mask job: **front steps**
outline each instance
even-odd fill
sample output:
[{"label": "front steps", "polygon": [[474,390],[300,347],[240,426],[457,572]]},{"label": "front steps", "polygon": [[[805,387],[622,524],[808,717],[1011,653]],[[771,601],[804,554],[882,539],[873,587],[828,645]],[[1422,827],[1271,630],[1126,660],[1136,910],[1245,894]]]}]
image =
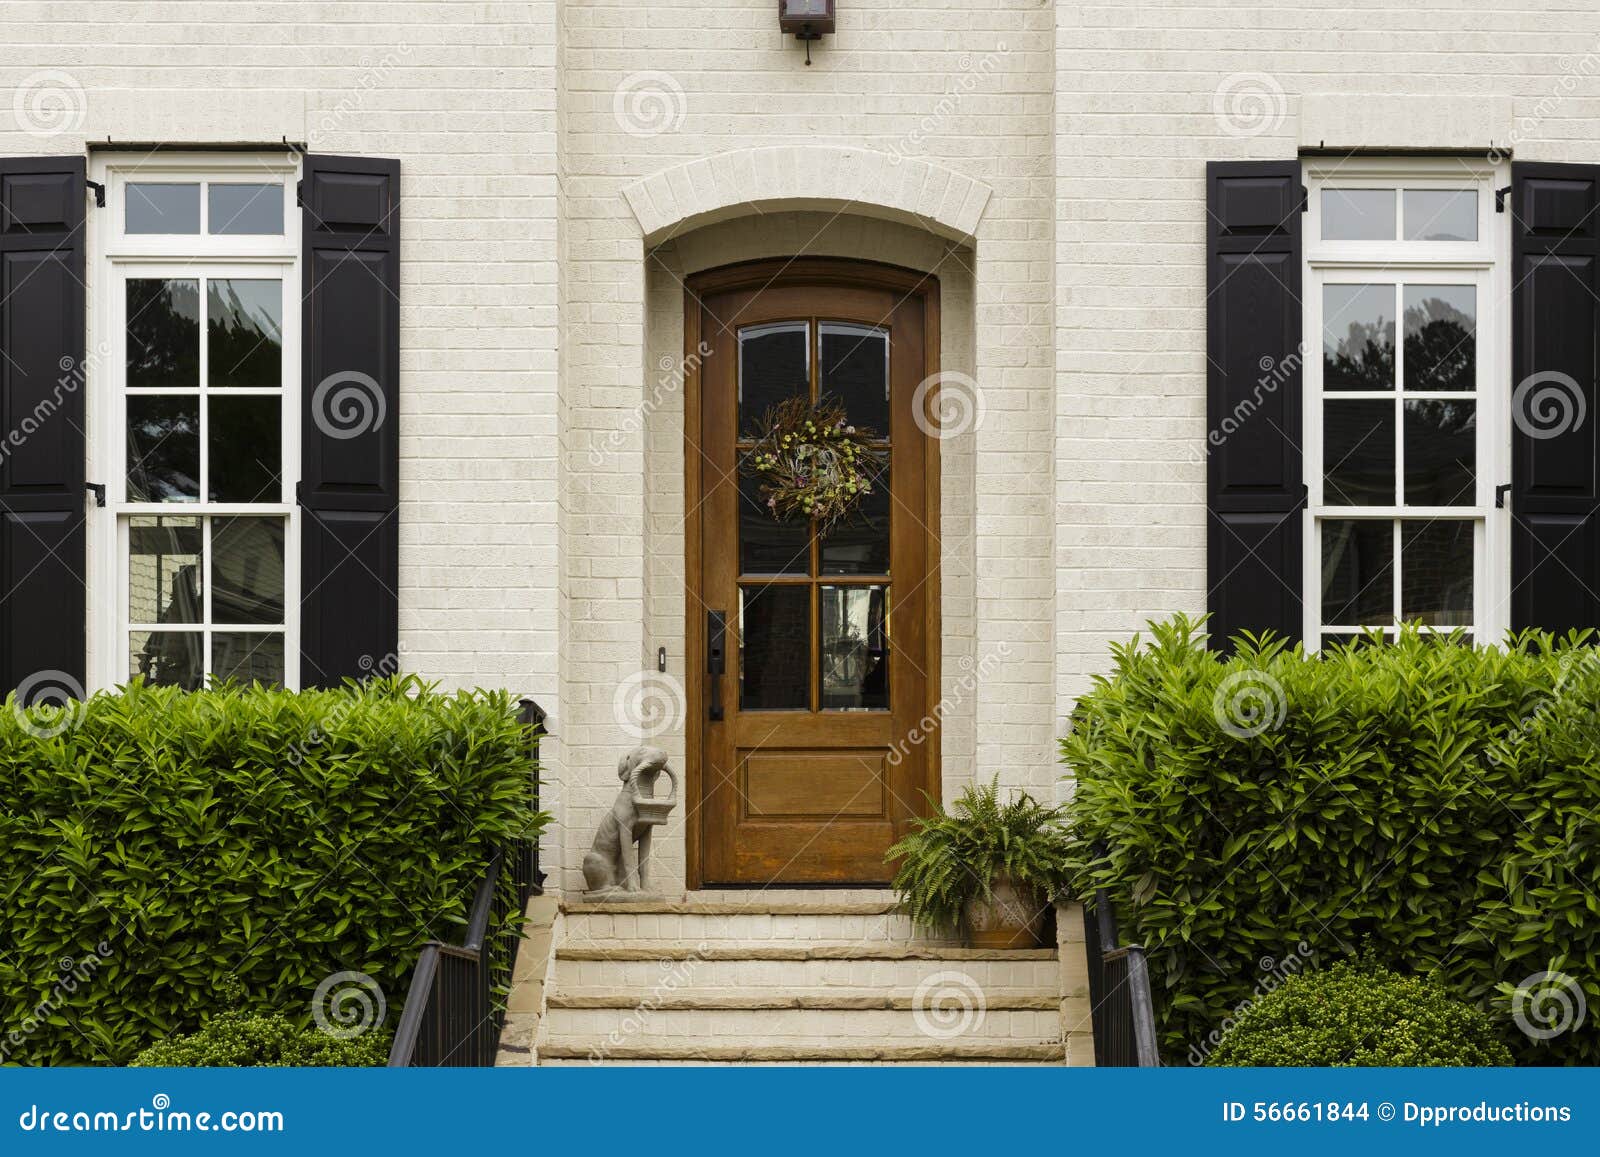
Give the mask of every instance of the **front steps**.
[{"label": "front steps", "polygon": [[[1055,948],[1018,951],[977,950],[915,934],[888,891],[772,891],[697,893],[685,897],[604,903],[569,901],[562,905],[533,1053],[537,1064],[893,1063],[1034,1064],[1092,1063],[1080,936]],[[1064,933],[1081,933],[1081,917],[1076,908],[1060,913]]]}]

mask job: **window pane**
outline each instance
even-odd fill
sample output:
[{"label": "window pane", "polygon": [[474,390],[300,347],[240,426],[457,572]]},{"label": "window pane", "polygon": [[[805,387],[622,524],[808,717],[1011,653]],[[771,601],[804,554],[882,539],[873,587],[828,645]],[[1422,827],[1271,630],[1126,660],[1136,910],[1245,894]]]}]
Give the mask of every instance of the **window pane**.
[{"label": "window pane", "polygon": [[130,623],[149,625],[173,623],[201,623],[203,616],[203,548],[201,520],[195,517],[142,516],[129,519],[128,618]]},{"label": "window pane", "polygon": [[1406,400],[1405,405],[1405,500],[1408,505],[1474,505],[1475,497],[1476,403],[1470,400]]},{"label": "window pane", "polygon": [[821,543],[821,570],[826,575],[887,575],[890,571],[890,530],[891,508],[890,472],[887,466],[872,481],[872,492],[861,499],[853,516],[835,526]]},{"label": "window pane", "polygon": [[774,518],[761,495],[761,485],[758,479],[741,475],[739,482],[739,525],[742,573],[750,575],[808,574],[810,565],[810,524],[808,520],[779,520]]},{"label": "window pane", "polygon": [[1392,505],[1395,501],[1395,466],[1394,405],[1388,400],[1329,400],[1325,405],[1324,448],[1324,503],[1328,505]]},{"label": "window pane", "polygon": [[199,435],[198,398],[193,396],[133,395],[127,398],[127,487],[129,500],[137,502],[186,502],[199,500]]},{"label": "window pane", "polygon": [[1322,622],[1331,626],[1357,626],[1389,624],[1393,621],[1393,523],[1387,520],[1326,520],[1321,523]]},{"label": "window pane", "polygon": [[858,587],[824,586],[820,587],[822,643],[820,659],[821,705],[824,709],[842,710],[885,709],[889,708],[889,619],[887,586],[878,585]]},{"label": "window pane", "polygon": [[280,518],[244,518],[215,518],[212,528],[212,619],[216,623],[279,624],[284,623],[285,521]]},{"label": "window pane", "polygon": [[1401,615],[1406,620],[1419,620],[1430,626],[1466,626],[1473,622],[1474,553],[1475,522],[1439,519],[1427,521],[1403,521],[1401,525],[1402,579]]},{"label": "window pane", "polygon": [[1395,194],[1392,189],[1323,189],[1321,196],[1321,222],[1322,238],[1326,240],[1392,240],[1396,237]]},{"label": "window pane", "polygon": [[211,635],[212,659],[211,669],[216,678],[235,681],[243,685],[260,682],[270,685],[282,685],[284,669],[284,636],[275,632],[219,632]]},{"label": "window pane", "polygon": [[1386,284],[1370,285],[1329,284],[1323,290],[1324,387],[1330,390],[1365,390],[1392,389],[1394,384],[1395,286]]},{"label": "window pane", "polygon": [[889,336],[886,330],[876,327],[838,323],[822,323],[820,327],[820,392],[840,399],[844,404],[849,421],[857,426],[870,428],[880,439],[889,437],[889,383],[888,366]]},{"label": "window pane", "polygon": [[282,284],[280,280],[252,279],[212,279],[207,286],[208,385],[215,387],[245,386],[276,387],[282,385]]},{"label": "window pane", "polygon": [[1404,290],[1404,367],[1405,388],[1409,390],[1472,390],[1476,386],[1475,286],[1407,285]]},{"label": "window pane", "polygon": [[1405,189],[1403,195],[1404,239],[1432,241],[1476,241],[1478,236],[1477,221],[1477,194],[1475,190]]},{"label": "window pane", "polygon": [[283,234],[283,184],[224,184],[210,183],[208,187],[208,229],[211,234]]},{"label": "window pane", "polygon": [[213,395],[208,398],[209,431],[208,438],[209,493],[211,502],[281,502],[281,398],[274,396],[252,395],[237,396]]},{"label": "window pane", "polygon": [[191,279],[130,279],[126,286],[126,385],[131,388],[193,388],[199,385],[199,314],[198,281]]},{"label": "window pane", "polygon": [[741,705],[745,710],[809,709],[809,672],[811,664],[810,585],[789,585],[785,586],[749,586],[740,588],[740,669]]},{"label": "window pane", "polygon": [[152,684],[173,685],[192,690],[201,687],[204,673],[204,635],[197,631],[131,631],[129,677],[142,676]]},{"label": "window pane", "polygon": [[151,183],[139,182],[127,184],[125,195],[125,231],[130,234],[198,234],[200,226],[200,186],[193,183]]},{"label": "window pane", "polygon": [[742,435],[759,437],[758,423],[770,407],[791,397],[809,397],[808,323],[794,322],[744,328],[739,333],[739,427]]}]

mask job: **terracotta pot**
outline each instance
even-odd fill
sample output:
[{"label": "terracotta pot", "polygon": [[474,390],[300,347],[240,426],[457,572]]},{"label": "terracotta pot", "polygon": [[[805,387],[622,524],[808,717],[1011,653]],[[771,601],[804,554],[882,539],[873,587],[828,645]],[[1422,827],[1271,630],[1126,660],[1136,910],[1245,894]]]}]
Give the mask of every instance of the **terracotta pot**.
[{"label": "terracotta pot", "polygon": [[1046,946],[1047,919],[1050,909],[1041,893],[1034,888],[1018,885],[1008,877],[998,877],[992,883],[992,901],[972,900],[965,906],[965,920],[971,945],[978,948],[1019,949]]}]

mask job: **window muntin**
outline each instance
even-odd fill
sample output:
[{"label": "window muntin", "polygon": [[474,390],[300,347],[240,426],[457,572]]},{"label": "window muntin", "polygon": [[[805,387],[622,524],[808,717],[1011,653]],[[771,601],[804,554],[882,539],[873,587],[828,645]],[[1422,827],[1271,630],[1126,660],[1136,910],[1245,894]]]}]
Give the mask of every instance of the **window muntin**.
[{"label": "window muntin", "polygon": [[1451,162],[1432,171],[1374,162],[1368,167],[1330,163],[1327,173],[1308,172],[1312,191],[1306,241],[1305,302],[1307,335],[1318,334],[1322,349],[1305,366],[1305,448],[1307,489],[1305,636],[1310,647],[1359,636],[1374,627],[1391,636],[1399,622],[1418,621],[1438,631],[1461,629],[1467,639],[1496,639],[1505,624],[1504,576],[1509,571],[1503,521],[1492,505],[1495,484],[1507,466],[1509,442],[1495,369],[1509,353],[1499,331],[1507,327],[1502,258],[1485,218],[1496,173]]}]

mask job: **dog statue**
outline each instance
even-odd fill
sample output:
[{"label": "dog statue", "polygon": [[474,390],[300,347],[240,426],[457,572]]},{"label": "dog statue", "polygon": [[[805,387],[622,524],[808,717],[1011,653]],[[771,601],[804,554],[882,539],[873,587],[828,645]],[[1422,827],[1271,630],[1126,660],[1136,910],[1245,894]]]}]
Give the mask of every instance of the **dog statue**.
[{"label": "dog statue", "polygon": [[[635,893],[649,891],[649,859],[653,828],[664,823],[676,799],[678,781],[668,765],[667,753],[656,747],[640,746],[619,760],[617,771],[623,787],[599,827],[589,853],[583,858],[582,869],[587,885],[586,896],[597,898],[616,893]],[[672,782],[672,795],[663,799],[655,798],[656,783],[663,772]]]}]

